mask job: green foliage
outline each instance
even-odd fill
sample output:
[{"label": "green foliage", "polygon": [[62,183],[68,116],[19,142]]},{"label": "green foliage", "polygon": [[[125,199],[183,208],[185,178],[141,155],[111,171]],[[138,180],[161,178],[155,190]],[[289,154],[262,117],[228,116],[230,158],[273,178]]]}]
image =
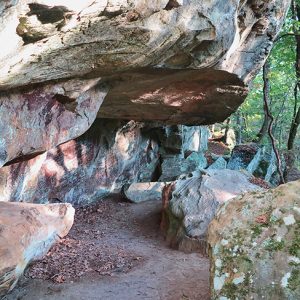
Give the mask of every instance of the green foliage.
[{"label": "green foliage", "polygon": [[[293,20],[290,13],[287,18],[284,26],[279,36],[290,34],[291,35],[278,39],[273,48],[269,59],[271,66],[269,77],[271,88],[270,95],[271,99],[270,108],[275,120],[273,128],[273,133],[278,143],[279,149],[286,149],[289,131],[290,129],[294,111],[294,89],[297,81],[295,69],[296,53],[296,48],[295,37],[292,35],[294,31],[300,30],[300,23]],[[242,134],[243,142],[249,142],[253,141],[260,130],[264,120],[263,99],[263,80],[261,71],[254,80],[251,87],[251,91],[244,104],[240,107],[238,112],[234,116],[235,119],[239,114],[242,118]],[[296,147],[300,147],[299,132],[296,140]],[[264,144],[269,144],[268,137],[261,142]]]}]

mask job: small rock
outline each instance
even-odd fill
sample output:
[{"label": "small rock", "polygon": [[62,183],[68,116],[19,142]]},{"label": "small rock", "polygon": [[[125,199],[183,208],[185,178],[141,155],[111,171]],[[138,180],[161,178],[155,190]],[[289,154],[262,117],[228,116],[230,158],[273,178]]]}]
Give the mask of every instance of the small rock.
[{"label": "small rock", "polygon": [[129,186],[124,192],[126,198],[132,202],[137,203],[153,200],[161,201],[162,195],[162,191],[164,187],[167,184],[164,182],[148,182],[144,183],[134,183]]}]

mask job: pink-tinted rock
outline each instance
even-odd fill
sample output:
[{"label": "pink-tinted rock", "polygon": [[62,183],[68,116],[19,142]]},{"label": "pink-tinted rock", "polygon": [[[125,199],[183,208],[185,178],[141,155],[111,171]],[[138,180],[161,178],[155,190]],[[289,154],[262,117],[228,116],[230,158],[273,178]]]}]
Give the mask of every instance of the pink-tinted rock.
[{"label": "pink-tinted rock", "polygon": [[98,110],[107,92],[107,88],[103,85],[99,83],[99,79],[95,80],[71,80],[60,83],[37,86],[34,88],[14,89],[13,91],[0,93],[0,159],[0,168],[7,162],[19,157],[42,152],[83,134],[91,125],[95,119]]},{"label": "pink-tinted rock", "polygon": [[154,140],[142,134],[141,129],[142,125],[134,122],[127,123],[119,121],[97,120],[86,134],[76,140],[72,140],[31,159],[14,163],[0,169],[0,201],[17,201],[43,203],[50,201],[59,201],[77,204],[87,204],[112,192],[119,191],[125,183],[140,181],[152,181],[158,162],[158,146]]},{"label": "pink-tinted rock", "polygon": [[43,205],[19,203],[6,203],[0,201],[0,297],[15,286],[19,278],[23,273],[28,264],[34,260],[41,259],[48,251],[51,246],[58,240],[68,234],[73,224],[75,209],[69,204],[59,204]]}]

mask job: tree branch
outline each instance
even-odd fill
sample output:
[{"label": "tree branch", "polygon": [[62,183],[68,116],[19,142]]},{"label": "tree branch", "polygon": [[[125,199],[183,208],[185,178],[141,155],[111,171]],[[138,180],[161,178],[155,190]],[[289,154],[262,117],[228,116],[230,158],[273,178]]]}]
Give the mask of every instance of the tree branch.
[{"label": "tree branch", "polygon": [[272,132],[272,128],[274,121],[274,119],[270,111],[269,106],[268,100],[269,96],[269,81],[268,77],[269,69],[269,62],[267,61],[264,66],[263,69],[263,76],[264,86],[263,90],[264,108],[267,115],[270,121],[269,124],[268,128],[268,132],[272,145],[273,150],[275,154],[277,161],[277,165],[278,171],[280,178],[281,184],[285,183],[284,176],[283,176],[281,159],[278,151],[276,147],[276,144],[275,139]]}]

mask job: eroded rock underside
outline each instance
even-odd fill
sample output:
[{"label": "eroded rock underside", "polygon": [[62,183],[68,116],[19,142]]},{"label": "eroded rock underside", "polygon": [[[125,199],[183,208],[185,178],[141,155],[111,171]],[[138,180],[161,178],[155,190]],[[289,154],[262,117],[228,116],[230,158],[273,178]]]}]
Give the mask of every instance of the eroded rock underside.
[{"label": "eroded rock underside", "polygon": [[288,7],[289,1],[270,0],[232,1],[163,0],[159,1],[135,0],[125,1],[121,0],[77,1],[43,0],[36,1],[20,0],[8,0],[0,3],[0,39],[3,46],[0,51],[0,101],[1,109],[0,132],[0,165],[4,164],[16,158],[41,152],[79,136],[88,129],[96,117],[133,120],[137,121],[154,120],[169,124],[207,124],[223,120],[241,105],[247,94],[248,85],[264,62],[279,31]]}]

